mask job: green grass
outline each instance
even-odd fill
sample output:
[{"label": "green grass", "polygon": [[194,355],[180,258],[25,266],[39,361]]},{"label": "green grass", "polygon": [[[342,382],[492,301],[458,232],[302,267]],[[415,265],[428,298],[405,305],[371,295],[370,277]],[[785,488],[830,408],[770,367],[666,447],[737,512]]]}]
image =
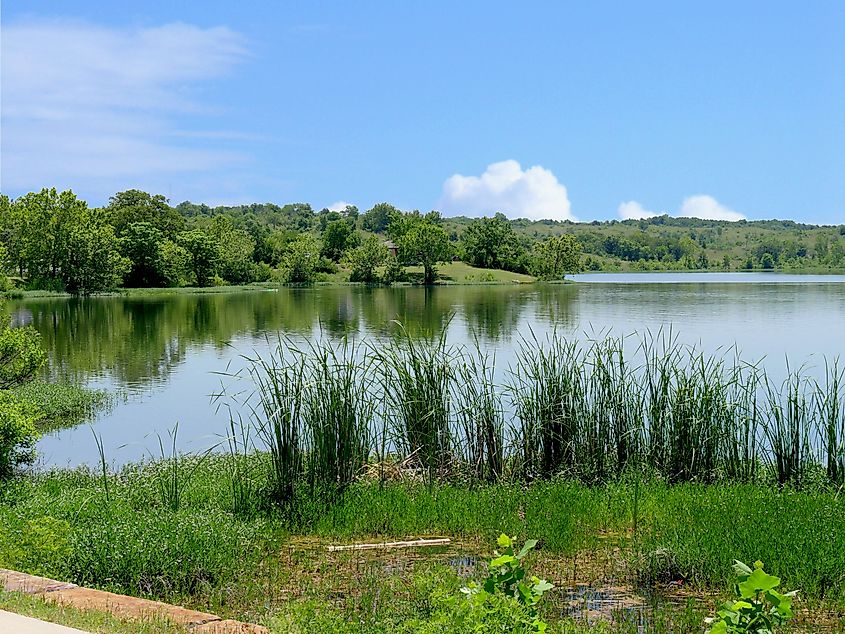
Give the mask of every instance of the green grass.
[{"label": "green grass", "polygon": [[46,432],[76,425],[82,422],[100,408],[108,406],[112,397],[104,390],[93,390],[74,385],[50,383],[42,380],[35,380],[14,389],[15,394],[21,399],[29,402],[35,405],[42,414],[36,423],[39,431]]},{"label": "green grass", "polygon": [[[437,266],[438,282],[445,283],[468,284],[501,283],[530,283],[537,280],[533,276],[496,269],[483,269],[471,266],[461,261],[455,261]],[[409,276],[422,276],[423,268],[410,266],[405,269]]]},{"label": "green grass", "polygon": [[[800,589],[805,608],[845,616],[845,502],[836,492],[783,490],[765,485],[673,485],[647,480],[636,486],[631,480],[591,487],[572,481],[467,486],[358,482],[331,500],[300,486],[295,492],[299,503],[286,507],[270,506],[233,514],[230,457],[186,458],[194,474],[184,483],[179,510],[172,510],[158,489],[159,476],[170,468],[166,461],[130,467],[109,476],[108,501],[99,474],[85,470],[62,470],[21,479],[6,489],[0,502],[0,565],[95,587],[173,602],[247,621],[273,623],[301,619],[315,609],[330,619],[355,620],[371,608],[372,628],[347,631],[379,632],[415,606],[379,608],[400,613],[388,617],[366,605],[368,588],[390,589],[407,599],[407,585],[455,557],[487,556],[499,532],[540,539],[540,546],[530,563],[561,588],[587,577],[600,584],[658,585],[680,579],[697,592],[728,591],[733,558],[765,561],[767,569],[783,578],[784,587]],[[351,553],[347,559],[327,558],[321,543],[418,536],[441,535],[453,537],[459,550],[447,553],[397,554],[387,563]],[[260,490],[263,455],[241,456],[247,476]],[[438,572],[446,586],[457,582]],[[638,532],[632,534],[636,506]],[[565,600],[553,593],[552,602]]]},{"label": "green grass", "polygon": [[184,634],[189,631],[183,627],[162,620],[152,619],[130,621],[116,617],[109,613],[91,610],[83,610],[58,605],[38,596],[0,590],[0,609],[49,622],[79,629],[94,634]]}]

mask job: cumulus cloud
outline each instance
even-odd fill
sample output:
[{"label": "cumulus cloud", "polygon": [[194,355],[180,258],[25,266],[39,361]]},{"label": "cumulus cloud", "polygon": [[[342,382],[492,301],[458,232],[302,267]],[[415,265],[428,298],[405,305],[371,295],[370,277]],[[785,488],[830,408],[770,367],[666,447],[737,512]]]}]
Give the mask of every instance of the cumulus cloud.
[{"label": "cumulus cloud", "polygon": [[737,221],[745,219],[745,216],[721,204],[714,197],[707,195],[694,195],[684,199],[679,215],[683,217],[693,217],[703,219],[716,220]]},{"label": "cumulus cloud", "polygon": [[334,203],[333,203],[326,208],[330,211],[339,212],[345,211],[346,207],[352,204],[345,201],[339,201]]},{"label": "cumulus cloud", "polygon": [[211,113],[192,93],[193,87],[227,72],[247,54],[241,36],[225,27],[203,28],[179,22],[151,28],[110,28],[77,21],[53,20],[28,20],[2,24],[2,155],[3,190],[23,191],[47,185],[65,187],[95,184],[115,191],[131,183],[148,181],[151,176],[214,169],[239,163],[245,156],[224,146],[226,131],[197,132],[179,124],[186,119],[201,120]]},{"label": "cumulus cloud", "polygon": [[[696,195],[685,198],[678,213],[670,215],[680,217],[691,217],[709,220],[737,221],[745,219],[745,216],[721,204],[714,197],[707,195]],[[645,209],[637,200],[620,203],[617,211],[620,218],[624,220],[641,219],[655,217],[659,214]]]},{"label": "cumulus cloud", "polygon": [[523,170],[519,162],[511,159],[488,165],[485,172],[479,176],[453,175],[444,182],[442,195],[437,207],[444,212],[472,216],[490,215],[499,211],[512,218],[574,220],[566,188],[551,171],[539,166],[533,166]]},{"label": "cumulus cloud", "polygon": [[654,212],[646,210],[641,204],[636,201],[627,201],[620,204],[618,208],[618,215],[624,220],[635,220],[655,217],[659,215]]}]

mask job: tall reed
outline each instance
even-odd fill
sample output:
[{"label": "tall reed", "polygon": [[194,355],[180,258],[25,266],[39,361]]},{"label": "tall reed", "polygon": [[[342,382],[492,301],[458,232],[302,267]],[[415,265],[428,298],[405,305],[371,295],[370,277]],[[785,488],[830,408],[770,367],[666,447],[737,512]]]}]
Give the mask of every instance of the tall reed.
[{"label": "tall reed", "polygon": [[473,479],[491,482],[499,480],[504,474],[505,461],[504,432],[504,412],[502,402],[494,381],[495,358],[482,351],[476,340],[474,349],[456,360],[458,381],[454,385],[455,414],[458,428],[455,436],[457,445],[461,448],[462,459],[467,466]]},{"label": "tall reed", "polygon": [[395,446],[406,456],[415,458],[431,484],[439,472],[444,471],[452,460],[451,416],[451,386],[454,376],[452,352],[446,347],[445,332],[438,338],[422,337],[416,338],[400,328],[400,334],[392,346],[375,351],[375,361],[381,366],[383,395],[386,407],[385,418],[392,432],[391,437]]},{"label": "tall reed", "polygon": [[248,371],[256,387],[257,403],[251,402],[249,406],[257,437],[268,453],[269,463],[267,488],[270,500],[277,504],[287,504],[293,499],[296,485],[303,471],[303,456],[301,434],[301,409],[303,401],[304,381],[307,357],[289,342],[280,338],[274,351],[265,357],[246,358],[249,363]]},{"label": "tall reed", "polygon": [[562,471],[575,471],[575,447],[578,417],[583,409],[586,392],[583,370],[584,356],[577,342],[564,340],[553,333],[540,343],[532,334],[532,340],[522,339],[519,344],[516,364],[511,370],[511,383],[509,387],[519,424],[516,434],[521,472],[526,479],[551,476]]},{"label": "tall reed", "polygon": [[445,337],[414,337],[400,327],[397,339],[363,347],[346,340],[313,342],[298,346],[282,341],[268,358],[252,358],[249,371],[256,386],[251,412],[257,441],[267,452],[269,497],[279,504],[291,500],[297,483],[343,492],[373,457],[384,467],[388,454],[396,455],[403,467],[423,473],[428,482],[466,472],[472,481],[496,481],[509,476],[525,481],[562,475],[592,482],[616,478],[635,468],[673,482],[710,482],[720,478],[748,482],[770,475],[780,484],[803,485],[815,465],[823,468],[832,484],[845,481],[845,370],[836,362],[825,365],[825,380],[811,381],[803,368],[776,385],[758,364],[744,362],[734,348],[710,354],[697,346],[681,345],[672,330],[649,332],[638,338],[601,335],[585,339],[567,338],[553,332],[540,339],[533,334],[518,341],[515,359],[502,375],[496,372],[495,357],[481,349],[447,345]]},{"label": "tall reed", "polygon": [[831,362],[825,361],[824,384],[816,382],[813,395],[815,409],[818,413],[818,436],[826,454],[826,470],[828,479],[833,483],[840,485],[845,485],[845,367],[841,367],[837,358]]},{"label": "tall reed", "polygon": [[312,491],[318,486],[341,493],[355,478],[368,460],[373,450],[374,374],[371,367],[372,359],[361,356],[355,343],[345,337],[336,345],[326,341],[310,344],[303,394],[303,408],[302,412],[307,472]]},{"label": "tall reed", "polygon": [[800,485],[806,475],[811,462],[809,433],[812,410],[808,394],[808,381],[803,372],[803,368],[790,373],[778,389],[766,378],[766,414],[763,428],[768,440],[770,452],[769,459],[778,483]]}]

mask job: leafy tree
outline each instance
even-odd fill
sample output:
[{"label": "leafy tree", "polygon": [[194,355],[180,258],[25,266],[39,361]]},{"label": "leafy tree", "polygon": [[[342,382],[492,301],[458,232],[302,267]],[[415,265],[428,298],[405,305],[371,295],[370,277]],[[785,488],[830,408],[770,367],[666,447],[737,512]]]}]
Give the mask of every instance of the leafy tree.
[{"label": "leafy tree", "polygon": [[123,192],[119,192],[110,198],[107,208],[111,224],[115,227],[116,232],[121,238],[128,225],[139,222],[145,222],[151,224],[166,237],[172,238],[185,227],[185,221],[181,214],[169,205],[167,199],[162,195],[153,195],[139,190],[132,189]]},{"label": "leafy tree", "polygon": [[411,218],[404,223],[403,233],[399,239],[398,246],[400,260],[405,263],[418,263],[424,267],[424,284],[433,284],[436,279],[437,272],[436,267],[437,263],[447,261],[451,258],[452,248],[447,232],[438,224],[427,217]]},{"label": "leafy tree", "polygon": [[289,244],[295,240],[298,234],[292,231],[282,229],[278,229],[271,234],[268,239],[268,243],[271,255],[270,264],[279,265],[288,249]]},{"label": "leafy tree", "polygon": [[216,216],[212,222],[211,233],[215,240],[218,248],[217,268],[219,275],[229,282],[239,284],[252,281],[254,274],[254,266],[253,257],[256,244],[247,232],[234,228],[231,219],[225,216]]},{"label": "leafy tree", "polygon": [[369,236],[358,246],[348,251],[345,256],[345,263],[351,270],[350,281],[357,282],[371,283],[379,281],[377,269],[385,264],[390,256],[388,249],[376,236]]},{"label": "leafy tree", "polygon": [[284,221],[287,228],[297,231],[302,232],[308,231],[312,228],[315,218],[313,210],[310,204],[304,203],[295,203],[286,205],[280,209],[280,215],[285,219]]},{"label": "leafy tree", "polygon": [[25,272],[33,286],[64,288],[73,293],[88,293],[112,288],[121,282],[125,271],[125,261],[120,257],[113,231],[102,213],[88,208],[86,203],[75,196],[70,190],[59,193],[54,189],[43,189],[39,192],[26,194],[13,203],[16,240],[15,248],[21,274]]},{"label": "leafy tree", "polygon": [[217,243],[211,235],[199,229],[195,229],[179,235],[179,244],[184,248],[188,255],[188,268],[193,277],[194,283],[198,286],[209,286],[215,273],[219,255]]},{"label": "leafy tree", "polygon": [[330,221],[326,226],[322,234],[323,245],[321,251],[321,255],[335,262],[339,262],[346,250],[358,246],[360,239],[354,229],[353,225],[344,219]]},{"label": "leafy tree", "polygon": [[161,282],[163,286],[172,287],[183,285],[191,263],[190,256],[186,249],[173,241],[165,239],[159,245],[159,273]]},{"label": "leafy tree", "polygon": [[126,280],[126,284],[131,287],[152,287],[161,286],[163,282],[161,255],[161,245],[164,240],[164,235],[155,225],[146,221],[129,223],[125,229],[120,242],[122,254],[129,259],[131,265]]},{"label": "leafy tree", "polygon": [[45,355],[41,347],[39,334],[31,327],[11,329],[7,315],[0,316],[0,481],[12,475],[17,466],[32,460],[34,443],[37,439],[35,423],[38,417],[37,412],[30,404],[21,401],[9,390],[31,380],[45,360]]},{"label": "leafy tree", "polygon": [[485,217],[471,222],[463,234],[462,245],[464,257],[464,261],[473,266],[484,268],[495,268],[521,272],[525,270],[526,265],[524,248],[510,223],[504,215],[498,214],[492,218]]},{"label": "leafy tree", "polygon": [[292,283],[313,283],[316,279],[317,268],[320,260],[320,252],[318,243],[313,237],[307,234],[301,234],[289,244],[281,263],[285,281]]},{"label": "leafy tree", "polygon": [[581,246],[576,238],[570,233],[546,239],[535,246],[534,253],[534,273],[539,279],[550,280],[563,279],[567,273],[575,273],[581,270],[580,262]]},{"label": "leafy tree", "polygon": [[112,227],[100,219],[92,217],[88,222],[75,224],[71,229],[68,236],[67,257],[63,265],[62,278],[67,291],[74,294],[83,294],[114,289],[120,285],[131,266],[130,261],[119,253],[117,240]]},{"label": "leafy tree", "polygon": [[21,274],[25,274],[38,285],[43,285],[44,281],[60,279],[62,265],[67,254],[67,244],[68,233],[73,223],[78,222],[87,209],[85,202],[78,199],[70,190],[59,193],[54,189],[45,188],[38,192],[31,192],[19,198],[13,203],[18,224],[16,234],[19,244],[15,245],[21,260]]},{"label": "leafy tree", "polygon": [[396,216],[400,216],[401,212],[394,206],[386,202],[376,204],[362,216],[362,226],[365,230],[377,233],[381,233],[386,231],[391,222]]}]

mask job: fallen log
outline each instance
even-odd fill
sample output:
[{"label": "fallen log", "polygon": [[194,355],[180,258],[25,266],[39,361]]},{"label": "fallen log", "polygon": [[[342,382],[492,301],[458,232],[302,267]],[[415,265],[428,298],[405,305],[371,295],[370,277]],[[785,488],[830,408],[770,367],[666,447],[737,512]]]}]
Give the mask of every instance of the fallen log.
[{"label": "fallen log", "polygon": [[442,546],[450,544],[450,538],[434,538],[430,539],[421,539],[405,541],[366,543],[339,545],[330,545],[326,547],[329,552],[346,551],[374,550],[381,549],[394,549],[420,547]]}]

